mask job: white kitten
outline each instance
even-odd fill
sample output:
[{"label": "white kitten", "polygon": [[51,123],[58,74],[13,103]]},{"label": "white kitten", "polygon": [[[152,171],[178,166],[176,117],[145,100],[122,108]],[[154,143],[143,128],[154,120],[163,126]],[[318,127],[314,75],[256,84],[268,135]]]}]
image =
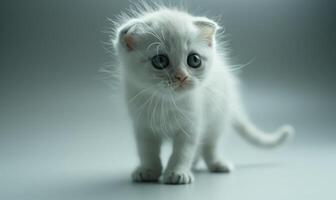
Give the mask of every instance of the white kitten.
[{"label": "white kitten", "polygon": [[182,184],[191,183],[194,179],[191,169],[192,165],[200,158],[204,159],[209,170],[215,172],[230,172],[233,166],[223,161],[217,149],[217,145],[223,132],[230,126],[234,127],[240,134],[253,143],[264,146],[275,146],[286,140],[294,131],[291,126],[284,126],[271,135],[257,129],[248,119],[242,110],[238,94],[237,81],[227,63],[215,38],[216,32],[220,27],[215,22],[205,17],[196,17],[184,12],[173,9],[163,8],[158,8],[137,12],[133,12],[131,17],[126,14],[126,20],[119,25],[113,43],[120,65],[122,83],[129,112],[133,122],[138,151],[140,159],[140,164],[133,174],[134,182],[158,181],[163,169],[160,158],[160,146],[165,138],[171,138],[173,142],[173,151],[163,175],[163,182],[169,184]]}]

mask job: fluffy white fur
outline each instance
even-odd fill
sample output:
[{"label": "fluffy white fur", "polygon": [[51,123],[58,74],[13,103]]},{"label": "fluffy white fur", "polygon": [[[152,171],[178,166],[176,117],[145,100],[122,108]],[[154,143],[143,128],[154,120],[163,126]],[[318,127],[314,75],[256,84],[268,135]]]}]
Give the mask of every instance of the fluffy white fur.
[{"label": "fluffy white fur", "polygon": [[[125,97],[129,112],[133,122],[134,129],[140,161],[140,166],[132,173],[133,180],[139,182],[158,181],[163,169],[160,158],[160,146],[165,138],[172,139],[173,150],[167,166],[163,173],[163,182],[169,184],[184,184],[191,183],[194,179],[191,169],[192,165],[200,158],[204,159],[209,170],[213,172],[230,172],[234,167],[223,160],[217,148],[221,135],[231,126],[246,139],[255,144],[268,147],[273,147],[283,142],[294,132],[291,126],[283,126],[277,131],[271,134],[265,133],[256,128],[248,119],[242,109],[238,93],[237,80],[223,55],[223,51],[215,37],[219,27],[217,23],[205,17],[196,17],[177,9],[161,8],[147,8],[140,11],[131,11],[131,14],[123,14],[123,20],[118,26],[113,42],[119,64]],[[169,66],[163,69],[154,68],[151,59],[158,54],[165,54],[169,59]],[[188,67],[187,58],[190,53],[197,53],[201,58],[201,66],[197,68]],[[181,77],[186,78],[182,82]]]}]

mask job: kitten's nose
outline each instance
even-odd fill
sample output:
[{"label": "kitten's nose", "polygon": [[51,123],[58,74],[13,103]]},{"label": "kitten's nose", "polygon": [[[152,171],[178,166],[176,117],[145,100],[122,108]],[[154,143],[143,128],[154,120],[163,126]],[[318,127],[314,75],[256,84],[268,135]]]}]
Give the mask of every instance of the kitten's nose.
[{"label": "kitten's nose", "polygon": [[175,74],[175,79],[181,82],[182,84],[188,77],[186,74],[179,72]]}]

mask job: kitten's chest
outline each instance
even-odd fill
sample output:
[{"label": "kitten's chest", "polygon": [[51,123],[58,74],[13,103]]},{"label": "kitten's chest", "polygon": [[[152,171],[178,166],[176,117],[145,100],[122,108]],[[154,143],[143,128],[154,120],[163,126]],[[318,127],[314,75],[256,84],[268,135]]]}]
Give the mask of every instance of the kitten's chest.
[{"label": "kitten's chest", "polygon": [[134,122],[137,126],[143,126],[144,128],[148,128],[155,132],[167,132],[167,134],[174,132],[178,130],[185,129],[191,126],[194,123],[198,120],[195,117],[195,111],[196,113],[195,105],[191,102],[176,101],[173,99],[169,99],[144,97],[128,104],[128,108],[132,118]]},{"label": "kitten's chest", "polygon": [[231,82],[232,82],[228,77],[222,78],[220,75],[224,73],[218,73],[218,75],[214,76],[212,80],[204,87],[202,91],[203,101],[203,112],[207,117],[216,117],[219,115],[224,115],[228,113],[231,109],[232,99],[234,95],[234,88]]}]

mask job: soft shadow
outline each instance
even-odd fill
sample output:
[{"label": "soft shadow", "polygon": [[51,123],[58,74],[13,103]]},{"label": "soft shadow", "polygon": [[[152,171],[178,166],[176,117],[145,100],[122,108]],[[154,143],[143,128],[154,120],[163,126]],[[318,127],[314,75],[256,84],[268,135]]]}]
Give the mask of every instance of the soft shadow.
[{"label": "soft shadow", "polygon": [[267,168],[277,168],[283,166],[283,163],[271,162],[265,162],[263,163],[244,163],[236,164],[235,168],[238,170],[253,170],[258,169],[263,170]]},{"label": "soft shadow", "polygon": [[[283,166],[283,164],[282,163],[270,162],[259,162],[257,163],[241,163],[235,164],[235,170],[254,170],[258,169],[263,170],[267,168],[275,168]],[[193,172],[196,174],[203,174],[210,173],[206,167],[196,167],[198,168],[193,168]],[[229,173],[211,173],[214,174],[231,174]]]},{"label": "soft shadow", "polygon": [[[58,199],[67,200],[85,200],[89,199],[100,200],[109,199],[107,200],[128,199],[172,199],[170,198],[179,199],[189,199],[195,192],[199,191],[198,182],[201,185],[206,182],[208,187],[210,184],[212,188],[216,188],[219,180],[223,184],[230,184],[228,177],[229,173],[222,173],[226,177],[225,179],[219,178],[218,173],[214,176],[208,172],[206,168],[197,168],[193,170],[196,176],[197,182],[193,184],[185,185],[181,185],[175,187],[158,183],[136,183],[132,182],[130,177],[127,173],[109,175],[101,174],[94,175],[94,174],[83,175],[76,177],[66,177],[56,184],[46,184],[45,188],[41,188],[37,199],[60,200]],[[236,165],[236,170],[263,170],[282,166],[282,163],[241,163]]]},{"label": "soft shadow", "polygon": [[164,185],[159,183],[136,183],[132,182],[130,177],[125,175],[114,175],[116,176],[94,177],[80,179],[73,181],[67,182],[63,184],[59,184],[55,187],[48,187],[48,191],[46,195],[46,199],[50,199],[75,200],[79,199],[81,200],[92,199],[96,200],[107,199],[111,200],[126,199],[166,199],[167,194],[172,194],[177,195],[181,197],[190,195],[190,191],[191,190],[187,189],[193,187],[190,185],[186,185],[178,187],[172,187],[168,185]]}]

